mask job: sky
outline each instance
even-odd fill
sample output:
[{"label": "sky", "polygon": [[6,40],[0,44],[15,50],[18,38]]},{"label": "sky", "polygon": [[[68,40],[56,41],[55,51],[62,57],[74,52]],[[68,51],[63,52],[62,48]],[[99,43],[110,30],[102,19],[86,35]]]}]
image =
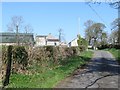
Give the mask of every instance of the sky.
[{"label": "sky", "polygon": [[[107,4],[109,3],[101,3],[100,5],[96,4],[90,4],[91,6],[95,11],[94,11],[84,2],[2,2],[2,32],[8,32],[8,30],[7,25],[11,22],[11,18],[14,16],[22,16],[24,21],[23,25],[25,25],[29,24],[32,26],[34,35],[48,35],[50,32],[53,36],[58,37],[59,37],[58,29],[62,29],[62,39],[68,42],[72,40],[77,37],[77,35],[79,32],[81,36],[84,37],[85,33],[84,34],[85,28],[84,23],[88,20],[92,20],[97,23],[98,22],[102,23],[106,25],[105,31],[109,33],[111,32],[111,25],[112,21],[118,17],[118,10],[112,8]],[[23,32],[23,30],[19,30],[22,32]],[[95,13],[96,11],[97,13],[97,14]],[[79,19],[80,17],[80,21]]]}]

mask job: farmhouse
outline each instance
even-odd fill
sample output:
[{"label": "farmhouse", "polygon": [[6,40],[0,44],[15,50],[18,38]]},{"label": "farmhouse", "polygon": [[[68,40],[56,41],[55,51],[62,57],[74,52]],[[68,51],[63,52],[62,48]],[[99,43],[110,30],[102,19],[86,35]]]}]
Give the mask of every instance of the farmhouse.
[{"label": "farmhouse", "polygon": [[[16,33],[8,33],[4,32],[6,33],[0,33],[0,45],[16,45],[17,39],[16,40],[17,36]],[[30,45],[34,45],[34,38],[32,33],[18,33],[18,40],[20,44],[26,44],[26,43]]]},{"label": "farmhouse", "polygon": [[35,37],[36,45],[37,46],[59,46],[60,44],[60,40],[59,39],[54,37],[54,36],[51,35],[51,33],[47,35],[38,35]]}]

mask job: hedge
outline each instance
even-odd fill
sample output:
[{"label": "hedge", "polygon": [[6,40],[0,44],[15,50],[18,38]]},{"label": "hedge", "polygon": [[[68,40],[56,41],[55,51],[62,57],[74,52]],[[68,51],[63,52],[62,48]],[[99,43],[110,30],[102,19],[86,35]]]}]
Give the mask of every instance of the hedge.
[{"label": "hedge", "polygon": [[[35,71],[35,69],[32,69],[32,68],[36,68],[36,70],[38,70],[39,69],[40,73],[44,72],[45,71],[45,69],[53,69],[60,66],[61,61],[63,61],[63,60],[67,60],[66,58],[72,57],[72,56],[79,55],[80,52],[78,47],[58,47],[57,45],[55,48],[54,46],[44,46],[44,47],[31,47],[31,48],[26,48],[24,46],[13,46],[13,49],[12,49],[12,67],[11,67],[11,73],[16,73],[17,74],[17,73],[21,73],[22,74],[23,73],[23,74],[33,74],[36,73],[37,71]],[[2,70],[3,70],[3,77],[5,75],[6,65],[7,64],[7,49],[8,47],[7,46],[2,46]],[[36,67],[39,66],[39,68],[36,68]],[[36,66],[36,65],[38,65]],[[36,67],[35,66],[36,66]],[[31,69],[30,69],[31,68]]]}]

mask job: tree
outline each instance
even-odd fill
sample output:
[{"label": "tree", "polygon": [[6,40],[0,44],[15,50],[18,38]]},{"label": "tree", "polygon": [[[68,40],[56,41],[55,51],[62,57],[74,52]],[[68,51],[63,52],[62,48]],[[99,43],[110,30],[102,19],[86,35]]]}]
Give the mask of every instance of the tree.
[{"label": "tree", "polygon": [[118,30],[113,30],[115,31],[112,31],[109,38],[109,42],[114,45],[115,44],[117,44],[115,43],[119,41],[117,41],[118,39]]},{"label": "tree", "polygon": [[88,45],[88,43],[86,39],[80,37],[82,36],[78,35],[78,41],[77,39],[78,46],[81,52],[82,51],[83,51],[87,49]]},{"label": "tree", "polygon": [[23,41],[24,45],[28,45],[26,46],[30,45],[30,41],[29,41],[27,36],[25,36],[29,33],[32,33],[33,29],[31,25],[29,24],[25,26],[24,25],[24,29],[26,34],[22,37],[23,39]]},{"label": "tree", "polygon": [[61,39],[62,29],[59,29],[59,40],[61,43]]},{"label": "tree", "polygon": [[112,31],[113,29],[116,33],[116,30],[118,34],[117,37],[117,41],[120,46],[120,18],[116,18],[111,24],[112,26]]},{"label": "tree", "polygon": [[118,1],[115,1],[108,4],[113,8],[118,9],[120,9],[120,1],[116,0]]},{"label": "tree", "polygon": [[78,36],[78,40],[77,41],[79,47],[82,43],[81,40],[81,36],[79,34]]},{"label": "tree", "polygon": [[106,26],[102,23],[95,23],[91,20],[88,20],[85,24],[84,22],[85,27],[86,25],[85,36],[88,41],[88,44],[91,45],[92,45],[96,48],[99,41],[100,43],[100,39],[102,42],[103,38],[107,38],[106,37],[105,31],[103,34],[103,31],[105,27]]},{"label": "tree", "polygon": [[11,31],[15,31],[16,33],[16,42],[18,46],[19,44],[19,31],[21,26],[23,22],[23,20],[22,16],[13,16],[11,19],[12,22],[8,25],[8,30]]},{"label": "tree", "polygon": [[[120,1],[118,0],[111,0],[113,1],[107,3],[113,8],[116,9],[118,9],[118,13],[120,13]],[[118,30],[118,45],[120,45],[120,22],[119,21],[116,23],[119,23]],[[87,3],[91,3],[91,2],[95,4],[97,3],[100,4],[102,3],[98,0],[88,0]],[[118,14],[118,18],[120,18],[120,14]],[[105,1],[107,0],[103,0]]]},{"label": "tree", "polygon": [[[26,25],[23,25],[23,17],[21,16],[13,16],[11,19],[11,23],[8,24],[8,31],[12,31],[16,33],[16,44],[19,45],[20,45],[21,42],[21,45],[26,44],[28,45],[29,43],[27,35],[26,37],[27,34],[27,33],[31,33],[33,30],[32,26],[30,24]],[[25,35],[24,33],[24,36],[21,36],[19,35],[20,31],[21,30],[26,33]],[[21,37],[22,40],[20,40]]]},{"label": "tree", "polygon": [[107,33],[106,32],[102,32],[101,37],[100,45],[106,45],[107,43]]},{"label": "tree", "polygon": [[93,46],[96,48],[99,41],[101,39],[102,33],[105,27],[105,25],[101,23],[94,23],[90,28],[92,32]]},{"label": "tree", "polygon": [[25,33],[32,33],[33,29],[31,25],[29,24],[24,27],[25,31]]},{"label": "tree", "polygon": [[91,43],[92,38],[93,34],[92,36],[92,31],[90,27],[92,26],[94,22],[92,20],[88,20],[88,21],[84,23],[85,28],[86,26],[85,35],[86,40],[87,39],[89,46]]},{"label": "tree", "polygon": [[[108,0],[103,0],[104,2],[108,2],[109,5],[113,8],[118,9],[120,9],[120,1],[118,0],[113,0],[109,1],[109,3]],[[87,0],[87,3],[100,4],[101,4],[101,1],[99,0]]]}]

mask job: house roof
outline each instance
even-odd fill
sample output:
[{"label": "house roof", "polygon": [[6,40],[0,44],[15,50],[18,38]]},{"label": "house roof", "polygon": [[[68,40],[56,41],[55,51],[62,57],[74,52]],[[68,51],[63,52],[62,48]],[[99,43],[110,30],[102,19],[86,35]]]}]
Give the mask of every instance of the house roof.
[{"label": "house roof", "polygon": [[59,39],[47,39],[47,41],[59,41]]},{"label": "house roof", "polygon": [[[16,33],[0,33],[0,43],[16,43],[16,39],[17,41],[16,37]],[[29,42],[28,41],[32,43],[34,41],[33,34],[31,33],[21,33],[17,34],[19,35],[19,42],[22,43],[27,42],[25,41]]]},{"label": "house roof", "polygon": [[79,38],[74,38],[73,40],[68,43],[70,43],[75,40]]},{"label": "house roof", "polygon": [[47,35],[38,35],[35,37],[47,37]]},{"label": "house roof", "polygon": [[52,36],[50,32],[48,35],[38,35],[35,37],[46,37],[47,41],[59,41],[59,39],[54,37],[53,34]]},{"label": "house roof", "polygon": [[[17,34],[15,33],[3,32],[4,33],[0,33],[0,36],[13,36]],[[19,33],[19,35],[25,35],[30,36],[34,34],[32,33]]]}]

